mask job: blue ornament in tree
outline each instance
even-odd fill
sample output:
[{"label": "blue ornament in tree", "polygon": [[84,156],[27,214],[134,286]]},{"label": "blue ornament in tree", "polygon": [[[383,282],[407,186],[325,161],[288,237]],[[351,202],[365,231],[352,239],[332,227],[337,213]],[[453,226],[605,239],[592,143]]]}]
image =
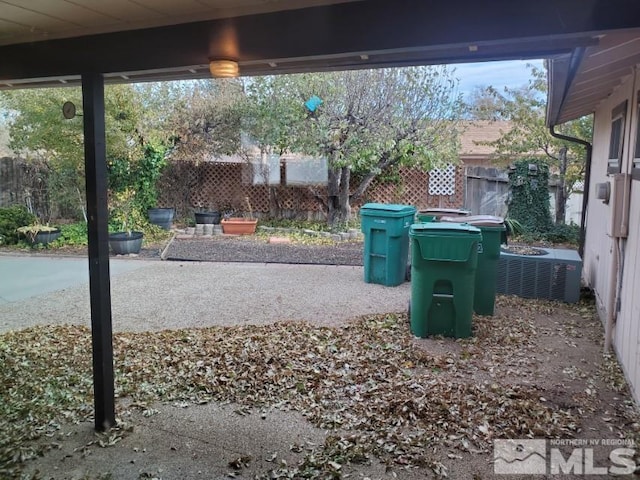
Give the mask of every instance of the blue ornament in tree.
[{"label": "blue ornament in tree", "polygon": [[315,95],[313,95],[306,101],[304,105],[309,111],[313,113],[323,102],[322,99]]}]

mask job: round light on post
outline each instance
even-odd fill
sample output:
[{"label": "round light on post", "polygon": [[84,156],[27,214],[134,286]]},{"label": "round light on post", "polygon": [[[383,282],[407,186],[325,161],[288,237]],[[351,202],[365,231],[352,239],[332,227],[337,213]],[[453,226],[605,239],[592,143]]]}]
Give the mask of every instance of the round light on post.
[{"label": "round light on post", "polygon": [[228,60],[210,60],[210,71],[211,75],[215,78],[228,78],[237,77],[239,74],[239,66],[236,61]]}]

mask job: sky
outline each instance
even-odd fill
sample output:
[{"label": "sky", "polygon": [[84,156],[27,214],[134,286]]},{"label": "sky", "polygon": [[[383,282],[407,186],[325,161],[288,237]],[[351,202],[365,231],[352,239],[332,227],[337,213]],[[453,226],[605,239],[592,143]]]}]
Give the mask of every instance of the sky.
[{"label": "sky", "polygon": [[475,86],[492,86],[501,92],[505,86],[511,88],[515,88],[527,85],[530,78],[530,69],[526,65],[531,64],[541,69],[543,65],[543,60],[514,60],[513,61],[487,62],[450,65],[455,68],[455,75],[460,79],[459,90],[465,97],[473,90]]}]

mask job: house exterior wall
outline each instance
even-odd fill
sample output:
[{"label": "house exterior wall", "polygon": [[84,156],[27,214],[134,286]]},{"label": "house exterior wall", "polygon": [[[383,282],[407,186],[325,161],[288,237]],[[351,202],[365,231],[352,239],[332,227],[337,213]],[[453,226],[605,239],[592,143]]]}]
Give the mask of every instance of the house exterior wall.
[{"label": "house exterior wall", "polygon": [[[636,400],[640,400],[640,194],[640,180],[629,181],[626,185],[630,192],[629,200],[624,208],[629,210],[628,236],[617,241],[610,234],[610,226],[615,202],[611,201],[607,204],[596,198],[597,183],[613,182],[612,176],[607,174],[607,166],[613,109],[626,100],[627,105],[621,166],[621,173],[631,173],[636,139],[636,127],[638,119],[637,91],[640,87],[640,75],[637,67],[634,74],[625,79],[612,95],[600,104],[595,113],[592,163],[586,226],[583,278],[588,285],[594,289],[599,313],[606,326],[607,319],[616,309],[615,305],[611,308],[615,295],[617,279],[622,279],[618,286],[620,307],[612,333],[613,346],[631,385]],[[620,270],[615,267],[618,262]],[[622,253],[615,258],[618,252]]]}]

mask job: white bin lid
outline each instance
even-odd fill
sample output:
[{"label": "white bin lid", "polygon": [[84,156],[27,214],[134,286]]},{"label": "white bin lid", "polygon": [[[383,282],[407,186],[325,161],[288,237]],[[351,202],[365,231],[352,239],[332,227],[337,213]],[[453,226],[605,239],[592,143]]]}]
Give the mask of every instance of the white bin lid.
[{"label": "white bin lid", "polygon": [[[472,216],[465,216],[463,222],[472,225],[476,226],[497,227],[504,225],[504,219],[501,217],[489,215],[476,215]],[[461,221],[460,217],[444,216],[440,218],[440,222],[446,222],[457,223]]]}]

